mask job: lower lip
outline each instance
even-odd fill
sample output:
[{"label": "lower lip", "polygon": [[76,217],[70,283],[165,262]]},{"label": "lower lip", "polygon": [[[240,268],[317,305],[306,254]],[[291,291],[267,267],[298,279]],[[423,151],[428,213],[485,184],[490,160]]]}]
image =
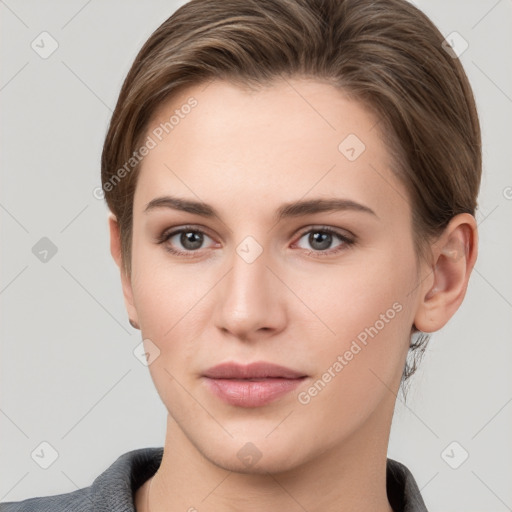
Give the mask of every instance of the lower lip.
[{"label": "lower lip", "polygon": [[274,401],[295,389],[301,384],[305,377],[295,379],[275,378],[270,378],[258,380],[236,379],[216,379],[205,377],[206,383],[211,392],[228,404],[241,407],[256,407],[263,406]]}]

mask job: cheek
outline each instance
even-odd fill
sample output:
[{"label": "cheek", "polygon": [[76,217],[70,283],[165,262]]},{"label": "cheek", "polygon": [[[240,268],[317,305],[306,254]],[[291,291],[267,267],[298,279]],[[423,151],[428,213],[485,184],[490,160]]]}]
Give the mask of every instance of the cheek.
[{"label": "cheek", "polygon": [[298,293],[306,297],[309,308],[314,311],[321,321],[309,314],[302,328],[311,335],[303,337],[306,353],[315,354],[317,370],[322,382],[334,382],[328,386],[333,392],[337,389],[341,392],[348,387],[359,386],[355,394],[361,397],[361,393],[371,395],[370,390],[383,386],[382,381],[388,385],[394,384],[401,374],[408,348],[411,327],[414,314],[414,296],[411,292],[415,284],[416,266],[412,247],[402,247],[377,254],[363,262],[359,261],[326,270],[322,273],[316,273],[314,279],[304,276],[303,283]]},{"label": "cheek", "polygon": [[151,341],[148,346],[157,351],[158,355],[148,368],[156,389],[162,401],[172,413],[175,419],[186,417],[190,398],[184,390],[188,385],[186,379],[187,373],[197,368],[197,341],[205,337],[201,333],[202,325],[199,315],[203,315],[201,298],[207,290],[204,283],[199,287],[197,273],[190,272],[190,276],[185,275],[181,267],[166,265],[162,268],[162,259],[152,258],[148,250],[146,254],[140,253],[133,267],[133,293],[143,338]]},{"label": "cheek", "polygon": [[172,337],[179,324],[187,321],[188,313],[192,311],[194,304],[200,299],[200,291],[204,286],[205,280],[200,271],[194,271],[195,265],[175,264],[163,246],[149,240],[144,239],[141,234],[134,234],[132,261],[133,274],[132,285],[134,300],[141,326],[145,327],[144,335],[163,341],[168,337]]},{"label": "cheek", "polygon": [[308,308],[303,307],[302,315],[309,326],[316,324],[323,328],[323,336],[326,341],[344,341],[355,338],[366,329],[377,323],[379,331],[391,331],[389,326],[409,320],[412,303],[412,291],[415,280],[415,267],[413,257],[397,257],[394,253],[381,254],[371,258],[356,258],[336,266],[319,267],[314,272],[306,271],[299,276],[289,275],[290,282],[294,282],[294,291],[303,299]]},{"label": "cheek", "polygon": [[204,306],[201,299],[209,289],[207,281],[198,279],[198,273],[189,273],[170,269],[160,270],[152,266],[138,274],[133,287],[136,306],[140,324],[143,330],[144,337],[154,340],[162,351],[178,350],[180,344],[186,345],[187,339],[190,340],[197,336],[195,329],[199,330],[200,324],[199,316]]},{"label": "cheek", "polygon": [[133,253],[133,281],[132,288],[139,321],[144,339],[148,339],[158,347],[159,355],[149,367],[150,372],[160,393],[172,393],[178,389],[171,381],[175,378],[174,384],[183,381],[183,376],[198,370],[198,347],[206,337],[204,332],[210,325],[212,301],[210,293],[214,289],[222,274],[207,263],[176,264],[161,246],[153,247],[146,242],[146,246],[134,244]]},{"label": "cheek", "polygon": [[404,280],[391,276],[384,280],[381,275],[368,272],[363,278],[353,280],[346,277],[344,287],[332,288],[338,299],[336,307],[324,311],[324,319],[335,332],[337,336],[328,335],[316,340],[316,346],[312,343],[307,350],[310,356],[314,354],[316,373],[310,384],[297,398],[299,404],[304,407],[303,412],[320,428],[331,433],[331,438],[335,439],[356,425],[362,424],[379,406],[394,400],[407,354],[411,322],[412,302],[407,295],[409,290]]}]

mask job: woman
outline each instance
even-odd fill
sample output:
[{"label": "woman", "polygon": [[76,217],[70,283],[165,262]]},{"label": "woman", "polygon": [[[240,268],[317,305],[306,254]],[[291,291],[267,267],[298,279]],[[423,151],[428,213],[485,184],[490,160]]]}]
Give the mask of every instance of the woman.
[{"label": "woman", "polygon": [[191,0],[164,22],[143,46],[124,82],[103,148],[102,185],[110,211],[111,253],[120,270],[126,308],[133,327],[141,330],[149,371],[169,415],[164,448],[139,449],[123,455],[88,488],[67,494],[2,504],[2,511],[35,510],[103,510],[148,512],[190,510],[425,511],[426,507],[411,471],[386,456],[396,394],[416,369],[405,362],[409,349],[421,354],[430,333],[442,328],[461,305],[477,255],[477,229],[474,217],[481,173],[480,129],[473,96],[463,68],[426,15],[403,0],[258,0]]}]

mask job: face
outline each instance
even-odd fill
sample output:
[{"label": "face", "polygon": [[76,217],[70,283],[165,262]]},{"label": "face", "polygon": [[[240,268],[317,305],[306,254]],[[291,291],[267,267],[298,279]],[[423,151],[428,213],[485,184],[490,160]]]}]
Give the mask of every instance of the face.
[{"label": "face", "polygon": [[[418,272],[412,236],[412,218],[405,188],[395,177],[387,148],[380,138],[377,118],[334,86],[309,79],[280,81],[255,92],[221,81],[191,87],[161,106],[146,133],[154,143],[142,162],[134,199],[132,262],[132,278],[123,282],[130,316],[138,321],[151,361],[149,367],[154,384],[176,426],[200,453],[219,466],[240,471],[286,471],[326,453],[336,453],[362,443],[390,421],[408,346],[417,301],[416,288]],[[235,362],[244,365],[255,362],[273,363],[295,371],[297,379],[261,378],[250,381],[206,378],[205,374],[216,365]],[[203,203],[203,208],[184,208],[164,197]],[[248,461],[260,459],[254,467]]]}]

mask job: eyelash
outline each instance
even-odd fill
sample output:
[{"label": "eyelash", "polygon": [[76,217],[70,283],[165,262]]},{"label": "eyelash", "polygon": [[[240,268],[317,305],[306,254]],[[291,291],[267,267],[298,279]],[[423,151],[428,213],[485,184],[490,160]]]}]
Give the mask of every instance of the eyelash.
[{"label": "eyelash", "polygon": [[[346,249],[352,246],[356,243],[355,240],[350,238],[327,226],[320,226],[307,229],[299,234],[298,241],[306,234],[313,232],[327,233],[335,236],[343,243],[334,250],[330,249],[321,251],[310,250],[309,253],[313,255],[313,257],[321,257],[330,256]],[[207,233],[193,226],[184,226],[179,229],[171,231],[165,231],[157,237],[157,244],[163,244],[177,234],[191,232],[205,235],[211,238]],[[190,251],[179,251],[167,245],[163,246],[167,252],[181,257],[192,258],[196,257],[200,250]]]}]

